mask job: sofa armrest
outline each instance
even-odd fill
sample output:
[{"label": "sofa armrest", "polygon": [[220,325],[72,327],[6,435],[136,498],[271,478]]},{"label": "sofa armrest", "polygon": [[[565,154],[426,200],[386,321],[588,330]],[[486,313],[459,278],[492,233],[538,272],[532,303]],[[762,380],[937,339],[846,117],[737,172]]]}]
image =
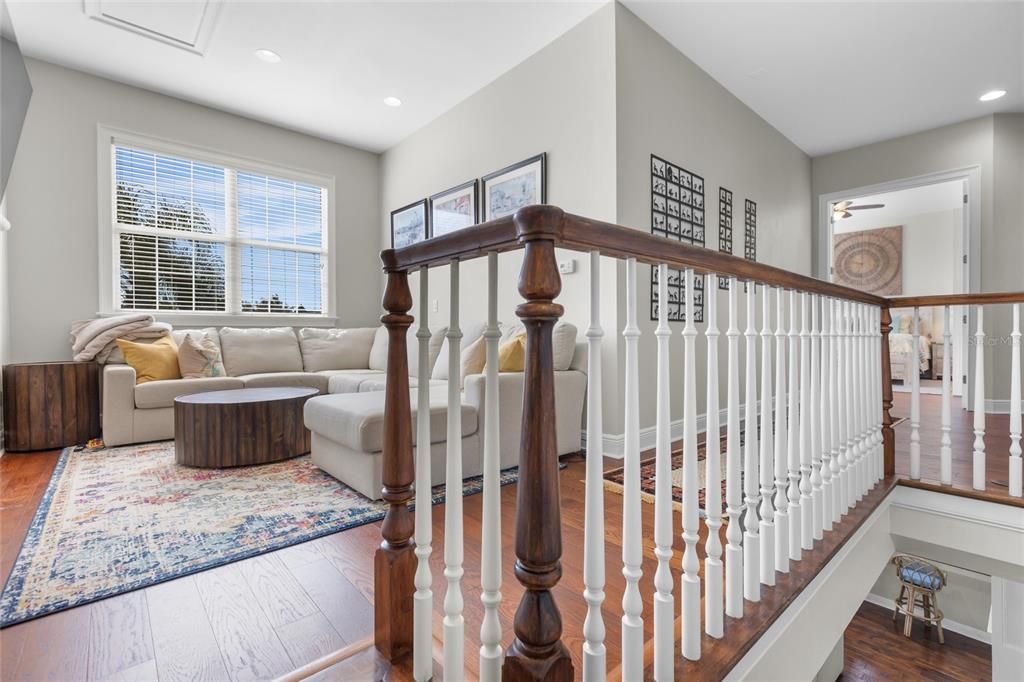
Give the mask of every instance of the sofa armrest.
[{"label": "sofa armrest", "polygon": [[[587,377],[584,373],[574,370],[554,371],[556,440],[559,455],[575,452],[581,449],[581,433]],[[525,375],[520,372],[498,374],[499,432],[502,468],[516,465],[518,461],[522,423],[524,382]],[[484,428],[486,416],[485,401],[485,374],[469,375],[465,378],[463,401],[478,408],[480,431]]]},{"label": "sofa armrest", "polygon": [[102,382],[102,426],[103,438],[106,445],[118,445],[133,442],[136,372],[129,364],[110,364],[103,367]]}]

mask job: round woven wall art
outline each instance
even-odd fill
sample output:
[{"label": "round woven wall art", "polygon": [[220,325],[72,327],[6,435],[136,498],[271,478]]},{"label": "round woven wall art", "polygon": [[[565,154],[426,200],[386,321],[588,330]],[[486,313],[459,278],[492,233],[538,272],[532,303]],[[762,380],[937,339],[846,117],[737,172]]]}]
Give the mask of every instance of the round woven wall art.
[{"label": "round woven wall art", "polygon": [[902,226],[834,235],[834,281],[839,284],[877,295],[889,296],[902,294]]}]

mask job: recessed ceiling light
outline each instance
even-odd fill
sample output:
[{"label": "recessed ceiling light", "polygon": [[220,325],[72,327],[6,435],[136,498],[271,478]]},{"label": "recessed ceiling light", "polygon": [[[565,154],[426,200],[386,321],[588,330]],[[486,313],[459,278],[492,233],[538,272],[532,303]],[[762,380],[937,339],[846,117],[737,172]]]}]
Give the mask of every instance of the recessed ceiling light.
[{"label": "recessed ceiling light", "polygon": [[999,89],[995,89],[985,93],[979,97],[979,100],[983,102],[987,102],[995,100],[1000,98],[1006,95],[1006,90]]},{"label": "recessed ceiling light", "polygon": [[402,102],[399,98],[392,96],[388,96],[383,99],[384,104],[390,107],[397,107],[401,106]]},{"label": "recessed ceiling light", "polygon": [[255,56],[262,61],[269,63],[277,63],[281,61],[280,55],[273,51],[268,49],[257,49],[254,53]]}]

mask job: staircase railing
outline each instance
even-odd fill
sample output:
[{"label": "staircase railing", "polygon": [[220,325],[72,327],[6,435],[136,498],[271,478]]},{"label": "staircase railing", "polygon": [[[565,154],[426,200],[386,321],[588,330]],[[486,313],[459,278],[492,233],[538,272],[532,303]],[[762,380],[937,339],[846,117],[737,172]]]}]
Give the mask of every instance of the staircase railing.
[{"label": "staircase railing", "polygon": [[[754,601],[860,501],[880,479],[895,474],[895,439],[889,410],[893,403],[889,371],[890,300],[774,267],[566,213],[553,206],[531,206],[510,216],[381,255],[387,277],[382,321],[389,331],[383,481],[388,508],[375,561],[375,633],[377,648],[392,661],[411,653],[414,678],[429,679],[433,669],[430,447],[414,448],[406,341],[412,303],[408,274],[419,270],[420,311],[428,309],[428,269],[450,265],[449,368],[460,367],[460,262],[486,256],[488,261],[481,569],[483,617],[480,633],[480,679],[569,680],[575,675],[571,655],[563,642],[561,616],[552,592],[561,577],[562,536],[555,423],[552,329],[563,313],[556,247],[588,253],[590,269],[584,555],[585,617],[581,658],[585,680],[604,680],[607,673],[604,617],[605,549],[602,466],[601,255],[625,260],[625,436],[622,547],[626,588],[621,611],[621,672],[624,680],[644,677],[644,632],[640,583],[642,560],[639,415],[637,265],[650,264],[658,287],[655,531],[654,672],[656,679],[671,679],[675,663],[675,581],[670,570],[674,530],[682,531],[681,652],[686,659],[699,660],[702,637],[722,638],[723,616],[742,617],[744,601]],[[523,301],[516,310],[526,329],[525,383],[515,523],[515,574],[524,591],[514,617],[512,645],[502,652],[498,394],[498,252],[524,250],[518,285]],[[706,438],[704,614],[702,629],[698,491],[696,297],[702,288],[707,314],[707,434],[719,431],[719,282],[726,282],[726,439]],[[463,539],[461,495],[449,495],[445,506],[443,656],[445,674],[455,680],[464,677]],[[683,409],[682,529],[672,529],[670,386],[681,386]],[[459,381],[448,381],[446,490],[462,490],[462,468]],[[429,444],[429,327],[420,319],[415,442]],[[666,304],[675,292],[684,311],[682,372],[669,368],[670,330]],[[1019,481],[1019,380],[1013,385],[1017,428],[1009,456]],[[726,522],[722,520],[721,459],[725,459]],[[1008,294],[1000,301],[1024,302],[1024,294]],[[1015,305],[1015,363],[1020,361]],[[740,371],[740,337],[747,358]],[[901,305],[930,305],[903,299]]]}]

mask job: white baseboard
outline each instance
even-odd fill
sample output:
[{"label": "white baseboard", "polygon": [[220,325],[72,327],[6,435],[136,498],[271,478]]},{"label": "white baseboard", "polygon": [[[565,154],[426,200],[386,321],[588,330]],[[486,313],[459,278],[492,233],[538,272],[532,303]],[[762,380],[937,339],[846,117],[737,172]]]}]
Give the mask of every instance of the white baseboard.
[{"label": "white baseboard", "polygon": [[[624,455],[624,447],[625,439],[624,434],[607,434],[603,435],[603,454],[607,457],[621,459]],[[640,451],[653,449],[656,445],[657,430],[655,425],[640,429],[639,435]],[[672,420],[670,431],[670,439],[674,442],[683,439],[684,419]],[[706,429],[707,418],[705,413],[697,415],[697,434],[704,433]],[[727,408],[719,410],[719,426],[725,426],[727,417]],[[584,429],[581,433],[583,447],[585,448],[587,440],[587,433]],[[760,404],[758,400],[757,412],[760,416]],[[740,421],[741,427],[744,422],[744,418],[741,414]]]},{"label": "white baseboard", "polygon": [[[942,624],[943,628],[970,638],[987,644],[991,644],[991,634],[987,632],[974,627],[962,624],[944,617]],[[884,608],[890,611],[894,610],[895,606],[894,600],[871,593],[870,592],[864,600],[868,602]]]},{"label": "white baseboard", "polygon": [[1009,414],[1010,410],[1010,401],[1005,399],[985,399],[985,408],[986,414]]}]

